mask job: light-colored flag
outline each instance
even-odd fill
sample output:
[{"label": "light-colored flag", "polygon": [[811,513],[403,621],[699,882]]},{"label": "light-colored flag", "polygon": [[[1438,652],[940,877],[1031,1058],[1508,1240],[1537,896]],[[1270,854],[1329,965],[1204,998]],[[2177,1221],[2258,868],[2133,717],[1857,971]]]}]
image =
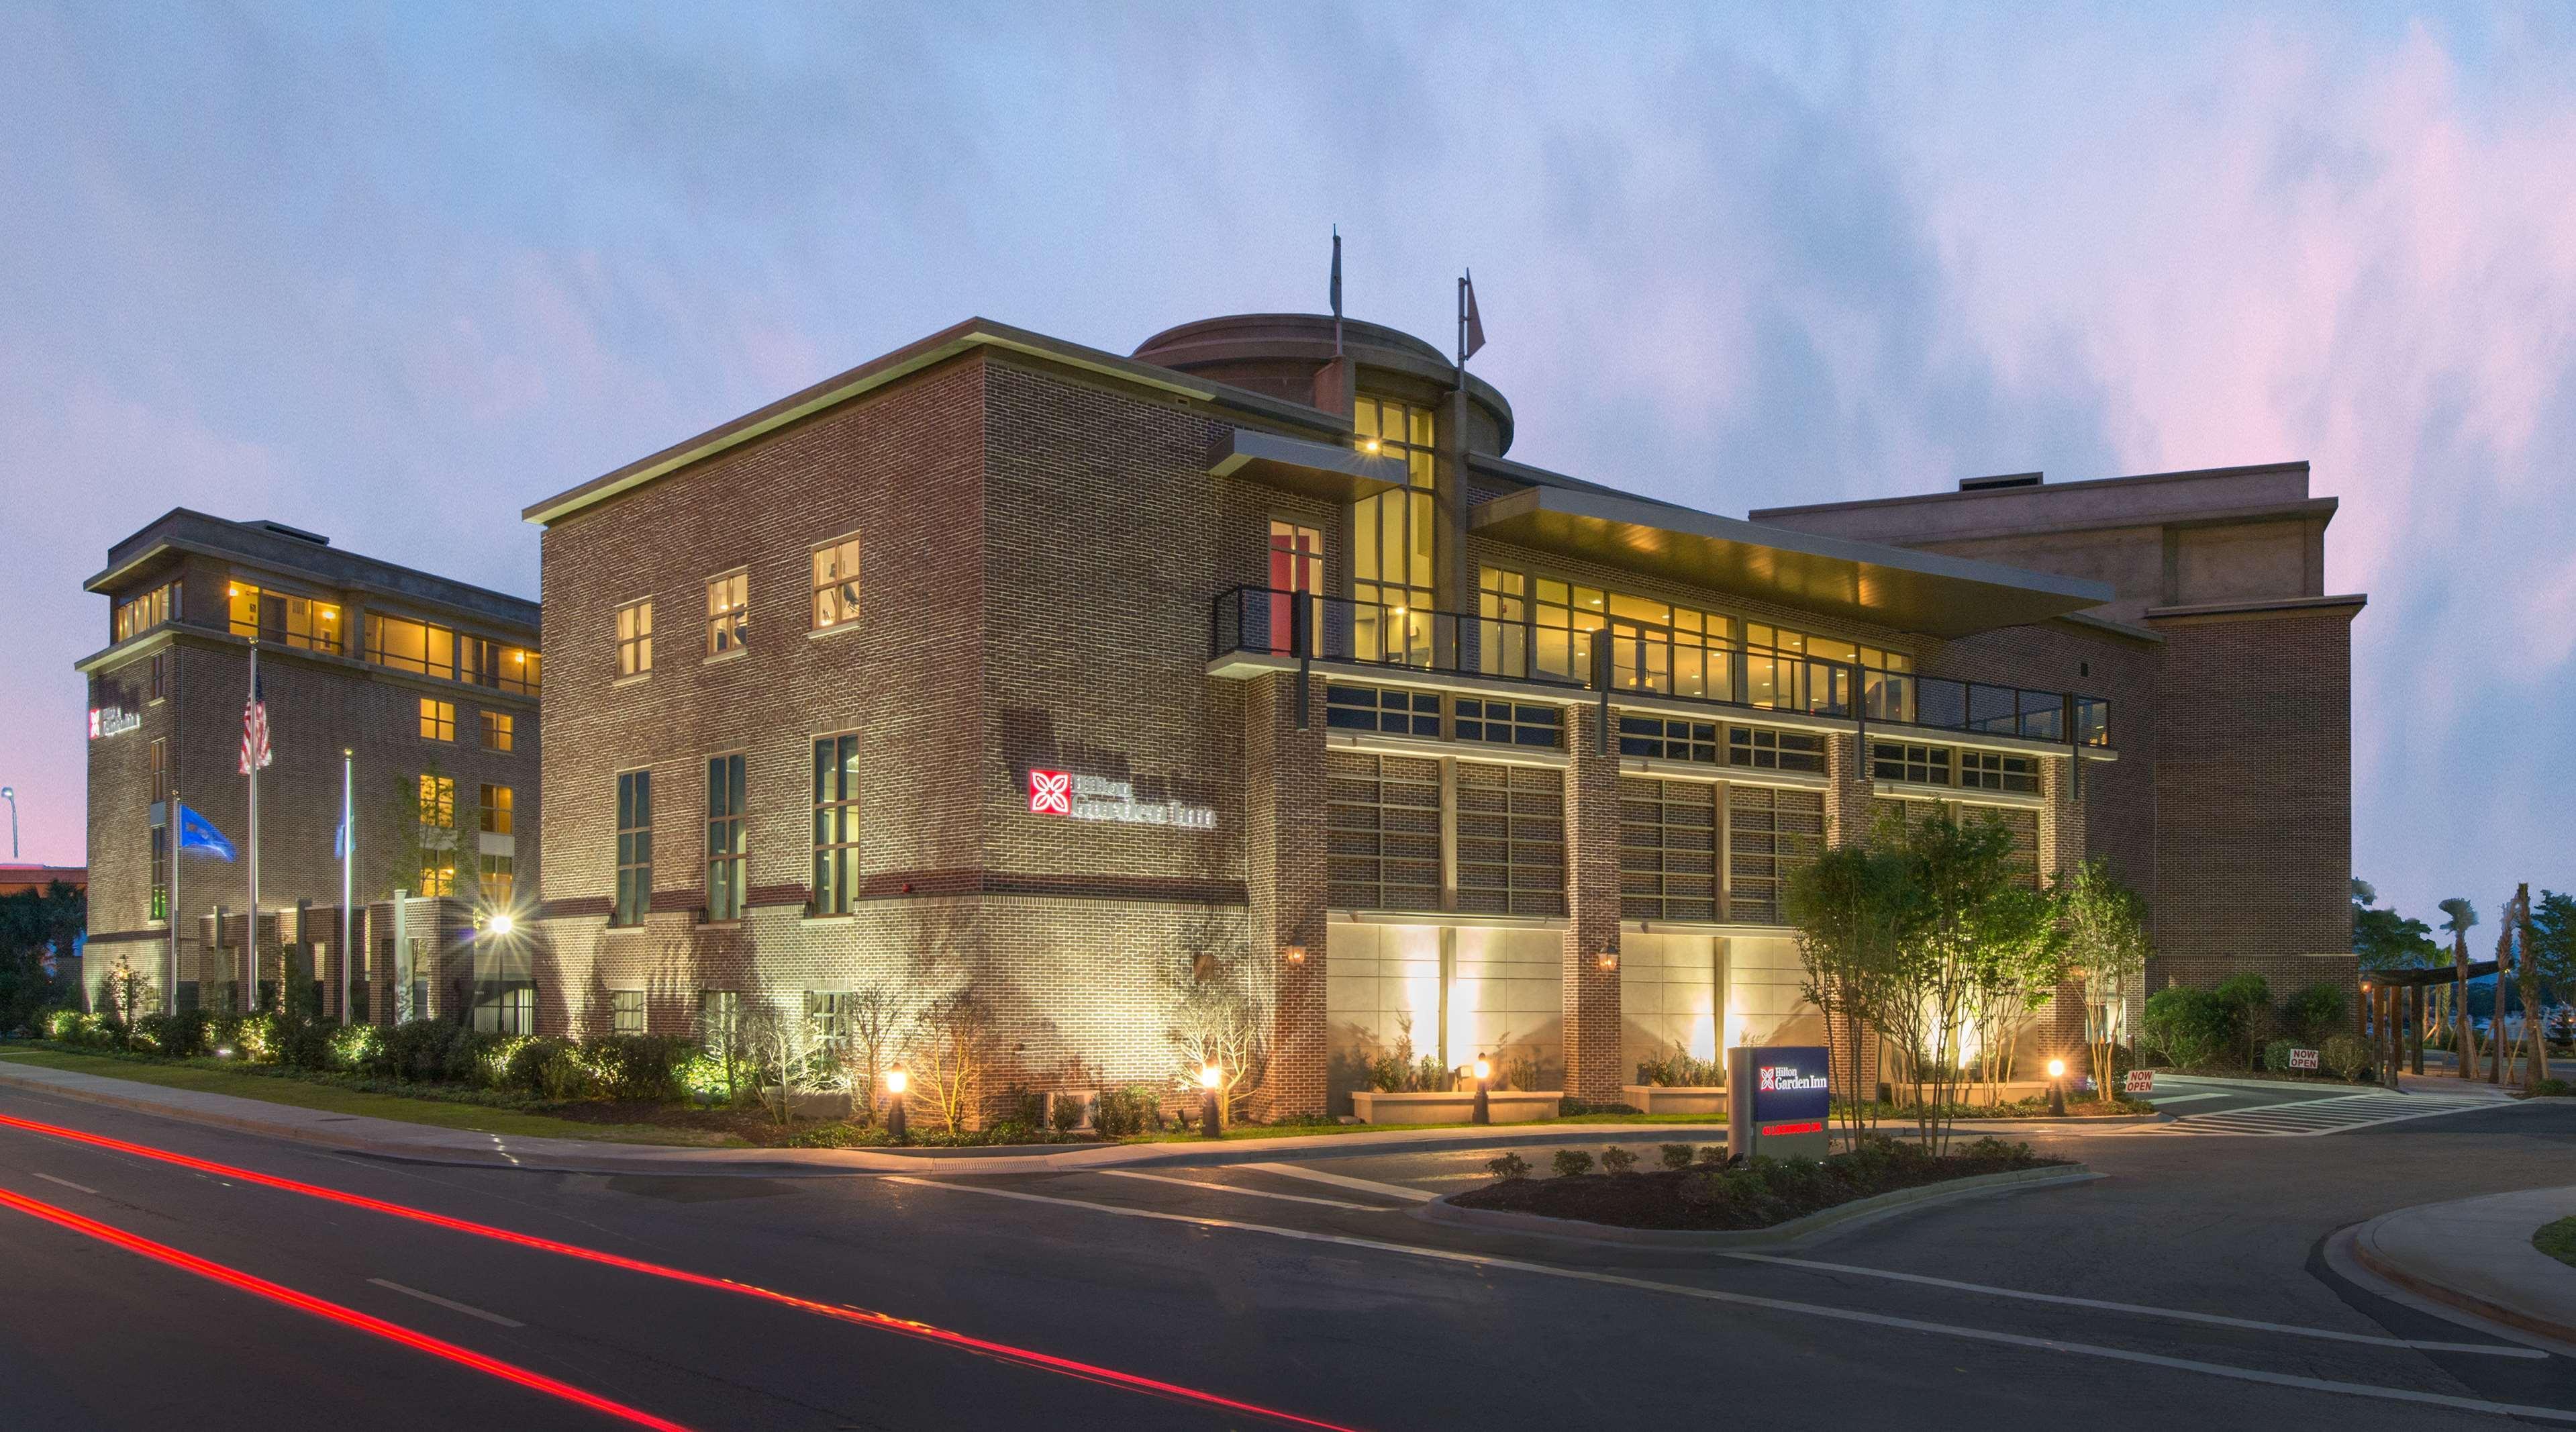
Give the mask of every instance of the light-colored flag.
[{"label": "light-colored flag", "polygon": [[1468,271],[1461,281],[1461,316],[1462,332],[1460,354],[1461,365],[1484,346],[1486,341],[1472,284],[1472,272]]}]

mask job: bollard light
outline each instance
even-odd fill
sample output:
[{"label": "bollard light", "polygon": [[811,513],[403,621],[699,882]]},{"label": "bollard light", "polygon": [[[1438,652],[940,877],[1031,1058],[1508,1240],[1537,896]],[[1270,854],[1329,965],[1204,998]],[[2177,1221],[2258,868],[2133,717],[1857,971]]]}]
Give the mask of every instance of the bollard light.
[{"label": "bollard light", "polygon": [[1485,1053],[1479,1052],[1472,1065],[1475,1083],[1470,1123],[1476,1125],[1490,1124],[1490,1111],[1488,1086],[1492,1067]]},{"label": "bollard light", "polygon": [[1486,1056],[1480,1053],[1474,1062],[1473,1070],[1475,1079],[1481,1083],[1491,1078],[1491,1067],[1490,1062]]},{"label": "bollard light", "polygon": [[1203,1090],[1202,1121],[1204,1137],[1214,1139],[1222,1136],[1222,1094],[1223,1072],[1219,1064],[1210,1061],[1201,1068],[1200,1079]]},{"label": "bollard light", "polygon": [[2065,1072],[2065,1063],[2063,1059],[2050,1059],[2047,1065],[2048,1076],[2052,1079],[2058,1079],[2063,1077]]},{"label": "bollard light", "polygon": [[884,1081],[889,1097],[886,1127],[890,1141],[903,1144],[908,1138],[906,1092],[909,1080],[908,1072],[899,1062],[885,1072]]},{"label": "bollard light", "polygon": [[885,1072],[885,1080],[886,1088],[890,1094],[899,1095],[905,1093],[908,1086],[908,1073],[902,1065],[898,1063]]},{"label": "bollard light", "polygon": [[2050,1112],[2053,1117],[2064,1117],[2066,1113],[2063,1089],[2063,1078],[2065,1070],[2065,1062],[2061,1057],[2048,1060],[2047,1068],[2050,1082],[2049,1095]]}]

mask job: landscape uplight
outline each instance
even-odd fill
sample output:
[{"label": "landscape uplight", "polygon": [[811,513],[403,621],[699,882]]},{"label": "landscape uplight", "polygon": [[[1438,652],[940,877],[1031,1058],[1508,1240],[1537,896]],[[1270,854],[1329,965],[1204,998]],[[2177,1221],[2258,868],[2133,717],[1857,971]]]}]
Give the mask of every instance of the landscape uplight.
[{"label": "landscape uplight", "polygon": [[2055,1117],[2064,1117],[2066,1113],[2063,1089],[2063,1079],[2065,1071],[2065,1061],[2061,1058],[2052,1058],[2048,1062],[2050,1114]]},{"label": "landscape uplight", "polygon": [[1203,1090],[1202,1115],[1202,1132],[1204,1137],[1214,1139],[1222,1136],[1223,1104],[1222,1093],[1223,1071],[1218,1063],[1212,1061],[1204,1064],[1200,1072],[1200,1080]]}]

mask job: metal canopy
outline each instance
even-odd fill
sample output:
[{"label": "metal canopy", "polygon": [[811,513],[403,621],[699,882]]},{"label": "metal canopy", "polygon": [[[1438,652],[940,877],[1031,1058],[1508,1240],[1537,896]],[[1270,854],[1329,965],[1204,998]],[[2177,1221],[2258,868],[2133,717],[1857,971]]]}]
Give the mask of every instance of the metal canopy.
[{"label": "metal canopy", "polygon": [[1347,446],[1301,440],[1252,429],[1230,428],[1216,439],[1209,452],[1209,473],[1258,481],[1293,492],[1334,501],[1353,501],[1405,485],[1407,473],[1400,458],[1366,453]]},{"label": "metal canopy", "polygon": [[1542,486],[1491,499],[1471,510],[1470,525],[1476,535],[1658,576],[1742,597],[1771,601],[1881,626],[1947,638],[2046,620],[2109,602],[2114,594],[2106,584],[2022,570],[2001,565],[1790,530],[1636,498]]}]

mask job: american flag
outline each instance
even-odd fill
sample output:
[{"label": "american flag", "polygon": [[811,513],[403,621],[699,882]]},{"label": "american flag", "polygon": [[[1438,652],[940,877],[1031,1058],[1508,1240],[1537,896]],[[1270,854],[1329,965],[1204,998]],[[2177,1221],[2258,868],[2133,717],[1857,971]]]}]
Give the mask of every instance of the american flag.
[{"label": "american flag", "polygon": [[264,699],[259,678],[254,676],[250,697],[245,709],[239,773],[247,776],[257,767],[265,767],[273,762]]}]

